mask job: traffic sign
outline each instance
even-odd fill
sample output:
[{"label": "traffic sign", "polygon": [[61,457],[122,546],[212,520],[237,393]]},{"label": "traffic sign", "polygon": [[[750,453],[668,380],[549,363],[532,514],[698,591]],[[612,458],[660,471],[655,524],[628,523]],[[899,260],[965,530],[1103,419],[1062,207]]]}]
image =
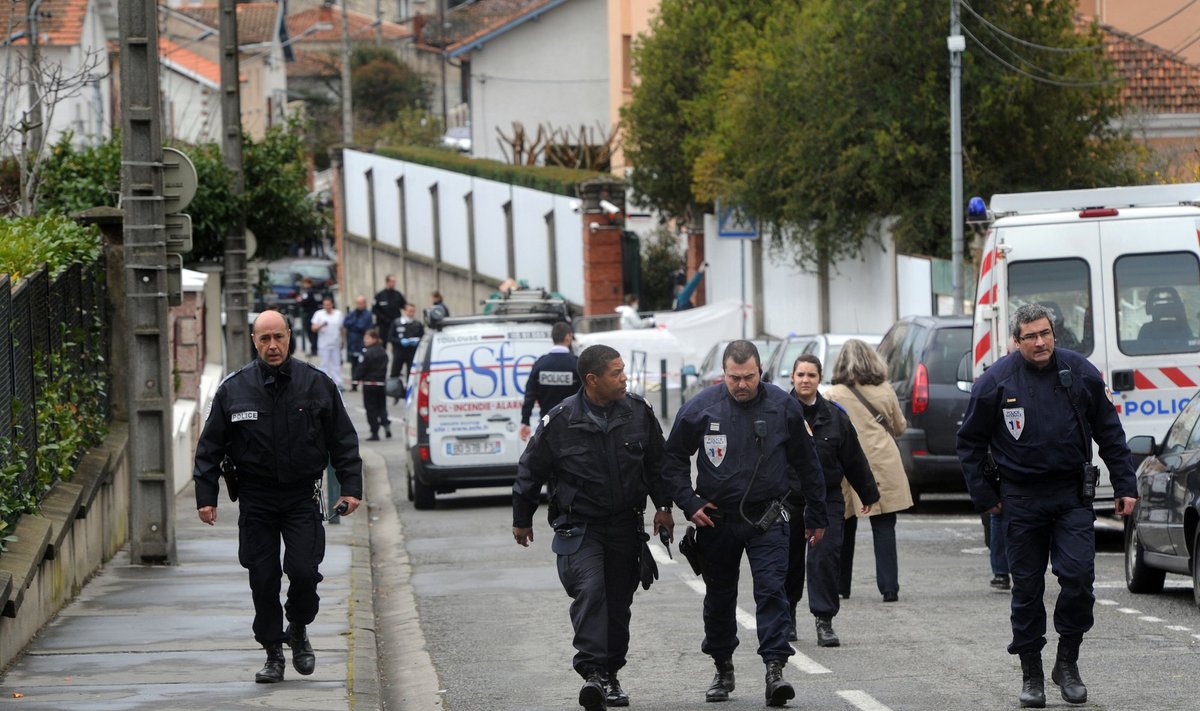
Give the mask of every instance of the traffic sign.
[{"label": "traffic sign", "polygon": [[756,222],[747,216],[743,210],[734,205],[724,205],[718,200],[717,207],[718,229],[718,236],[724,238],[757,238],[758,234]]}]

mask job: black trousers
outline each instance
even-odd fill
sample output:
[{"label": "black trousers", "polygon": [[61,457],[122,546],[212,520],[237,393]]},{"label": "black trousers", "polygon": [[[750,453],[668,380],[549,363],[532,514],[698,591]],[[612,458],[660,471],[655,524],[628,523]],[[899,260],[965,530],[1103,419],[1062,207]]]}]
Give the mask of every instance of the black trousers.
[{"label": "black trousers", "polygon": [[573,642],[577,652],[573,660],[573,668],[584,678],[591,671],[616,672],[626,664],[630,635],[631,604],[639,579],[639,555],[641,547],[636,521],[628,519],[616,524],[589,524],[580,548],[574,554],[557,556],[557,567],[561,583],[572,600],[570,615],[575,634]]},{"label": "black trousers", "polygon": [[[898,558],[895,529],[898,516],[894,513],[876,514],[868,517],[872,528],[872,537],[875,556],[877,588],[881,594],[899,591],[898,574]],[[839,591],[843,597],[849,597],[851,588],[856,533],[859,517],[852,517],[844,521],[839,580]]]},{"label": "black trousers", "polygon": [[789,523],[780,518],[764,534],[735,514],[718,520],[716,526],[698,528],[696,541],[704,561],[704,579],[706,587],[703,609],[705,636],[701,646],[702,651],[717,660],[730,659],[738,645],[736,613],[739,577],[743,552],[749,562],[753,581],[758,639],[758,653],[764,661],[785,660],[794,653],[788,641],[790,624],[788,602],[785,587],[788,565]]},{"label": "black trousers", "polygon": [[826,507],[828,524],[821,541],[810,548],[807,543],[803,521],[804,506],[800,506],[792,516],[789,552],[789,564],[786,587],[789,604],[794,610],[803,597],[807,572],[810,612],[817,617],[835,617],[841,608],[838,592],[843,531],[844,502],[840,488],[826,489]]},{"label": "black trousers", "polygon": [[1011,654],[1040,651],[1046,644],[1047,615],[1043,599],[1045,591],[1045,573],[1048,561],[1060,587],[1054,611],[1054,627],[1061,638],[1079,639],[1093,627],[1095,540],[1093,507],[1080,503],[1075,481],[1027,495],[1003,491],[1003,525],[1006,537],[1006,549],[1012,581],[1011,621],[1013,637],[1008,649]]},{"label": "black trousers", "polygon": [[379,385],[362,385],[363,402],[366,413],[369,429],[372,435],[377,435],[380,427],[387,429],[391,426],[387,411],[387,399],[385,386]]},{"label": "black trousers", "polygon": [[[239,561],[248,571],[255,612],[253,628],[255,640],[264,646],[286,642],[283,622],[285,614],[288,621],[301,625],[309,625],[319,610],[317,586],[323,578],[318,569],[325,552],[325,534],[319,506],[312,485],[283,487],[279,484],[260,482],[243,476],[239,501]],[[285,605],[280,604],[282,573],[287,573],[289,584]],[[283,546],[281,564],[281,541]]]}]

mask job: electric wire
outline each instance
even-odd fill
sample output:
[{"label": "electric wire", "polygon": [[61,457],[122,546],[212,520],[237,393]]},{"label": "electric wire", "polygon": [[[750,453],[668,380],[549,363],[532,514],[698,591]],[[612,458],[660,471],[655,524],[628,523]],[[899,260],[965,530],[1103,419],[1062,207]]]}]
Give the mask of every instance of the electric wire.
[{"label": "electric wire", "polygon": [[[1064,81],[1045,77],[1034,74],[1013,64],[997,54],[963,26],[962,31],[969,37],[987,54],[994,60],[1012,71],[1038,82],[1050,85],[1068,88],[1087,88],[1111,85],[1123,81],[1119,78],[1096,81]],[[1042,72],[1047,71],[1038,67]]]},{"label": "electric wire", "polygon": [[[977,19],[993,32],[1005,38],[1031,48],[1046,51],[1060,53],[1071,53],[1092,52],[1105,49],[1103,44],[1080,47],[1061,47],[1045,45],[1026,40],[1007,31],[988,20],[971,7],[965,0],[960,0],[960,6],[967,10],[967,12]],[[1200,0],[1190,0],[1195,3]]]}]

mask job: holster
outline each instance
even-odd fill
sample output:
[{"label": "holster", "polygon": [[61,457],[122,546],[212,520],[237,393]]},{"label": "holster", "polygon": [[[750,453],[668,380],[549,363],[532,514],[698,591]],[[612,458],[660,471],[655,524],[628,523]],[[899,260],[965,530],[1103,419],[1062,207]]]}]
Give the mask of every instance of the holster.
[{"label": "holster", "polygon": [[693,526],[688,526],[687,530],[683,537],[679,540],[679,549],[681,553],[687,560],[694,573],[698,576],[702,576],[704,566],[702,557],[696,542],[696,528]]},{"label": "holster", "polygon": [[982,462],[981,473],[986,483],[999,495],[1001,488],[1001,473],[989,451]]},{"label": "holster", "polygon": [[229,457],[225,457],[221,462],[220,469],[222,478],[225,482],[227,492],[229,497],[232,502],[237,502],[239,494],[239,477],[237,471],[236,466]]}]

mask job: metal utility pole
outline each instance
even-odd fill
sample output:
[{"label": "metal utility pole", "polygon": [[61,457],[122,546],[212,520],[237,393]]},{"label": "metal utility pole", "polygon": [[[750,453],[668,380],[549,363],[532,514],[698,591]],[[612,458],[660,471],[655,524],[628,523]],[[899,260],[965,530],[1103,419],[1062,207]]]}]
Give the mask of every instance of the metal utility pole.
[{"label": "metal utility pole", "polygon": [[226,365],[228,373],[236,370],[248,360],[250,344],[248,317],[247,259],[244,211],[240,205],[244,191],[243,156],[239,78],[240,74],[236,6],[235,0],[219,0],[219,33],[221,45],[222,147],[225,163],[233,173],[232,197],[239,205],[236,211],[237,218],[225,240],[224,263],[224,297],[226,317]]},{"label": "metal utility pole", "polygon": [[353,142],[353,122],[351,65],[351,47],[349,27],[348,6],[349,0],[342,0],[342,55],[341,78],[342,100],[343,144],[350,146]]},{"label": "metal utility pole", "polygon": [[131,476],[130,525],[131,560],[135,562],[175,564],[174,495],[171,437],[172,415],[170,365],[168,347],[168,285],[164,220],[163,175],[158,57],[157,0],[130,0],[120,3],[119,22],[122,135],[122,194],[127,330],[124,336],[128,355],[129,451]]},{"label": "metal utility pole", "polygon": [[950,0],[950,31],[946,42],[950,53],[950,115],[951,151],[952,262],[953,315],[961,315],[963,311],[963,286],[962,281],[963,259],[963,202],[961,102],[962,53],[965,48],[965,39],[961,33],[959,18],[959,0]]}]

